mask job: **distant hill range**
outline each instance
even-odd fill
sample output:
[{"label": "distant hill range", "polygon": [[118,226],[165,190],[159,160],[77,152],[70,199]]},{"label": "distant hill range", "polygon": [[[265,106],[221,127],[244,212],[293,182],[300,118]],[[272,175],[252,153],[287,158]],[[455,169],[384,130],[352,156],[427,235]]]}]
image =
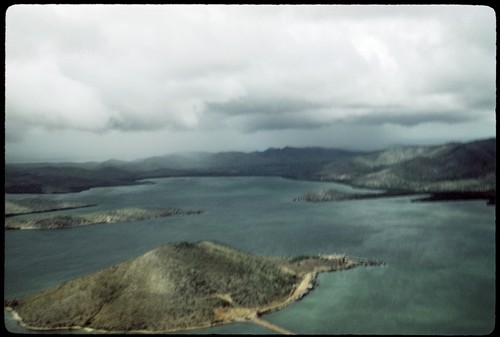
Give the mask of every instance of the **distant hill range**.
[{"label": "distant hill range", "polygon": [[272,148],[262,152],[250,152],[190,153],[161,156],[128,162],[113,160],[102,162],[70,163],[5,164],[5,193],[58,193],[75,192],[99,186],[133,185],[139,180],[151,178],[185,176],[278,176],[295,179],[331,181],[341,182],[361,187],[414,192],[489,192],[496,191],[496,138],[464,143],[451,143],[433,146],[410,146],[390,148],[386,150],[369,152],[358,152],[315,147],[301,148],[286,147],[281,149]]}]

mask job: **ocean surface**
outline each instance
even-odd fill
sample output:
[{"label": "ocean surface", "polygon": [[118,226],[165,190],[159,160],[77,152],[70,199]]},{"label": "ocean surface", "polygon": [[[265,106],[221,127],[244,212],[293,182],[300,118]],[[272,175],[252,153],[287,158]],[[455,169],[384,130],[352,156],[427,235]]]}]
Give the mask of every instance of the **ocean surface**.
[{"label": "ocean surface", "polygon": [[[96,225],[60,230],[5,231],[5,254],[4,291],[6,299],[41,290],[140,255],[165,243],[183,241],[214,240],[259,255],[314,255],[322,253],[344,253],[351,256],[386,260],[386,265],[377,267],[360,267],[350,270],[319,274],[317,287],[306,297],[282,310],[263,316],[265,320],[298,334],[442,334],[484,335],[493,331],[495,320],[495,207],[487,206],[485,201],[411,203],[412,197],[402,197],[317,203],[293,202],[294,198],[311,191],[326,188],[334,188],[341,191],[361,191],[342,184],[290,180],[272,177],[191,177],[152,179],[154,184],[118,187],[96,188],[78,193],[54,195],[7,195],[8,200],[31,197],[95,203],[96,207],[62,211],[56,214],[77,214],[122,207],[175,207],[204,211],[198,215],[177,216],[136,222]],[[187,331],[202,334],[269,334],[274,332],[251,323],[236,323],[218,327]],[[12,332],[33,333],[17,325],[10,314],[4,311],[6,328]]]}]

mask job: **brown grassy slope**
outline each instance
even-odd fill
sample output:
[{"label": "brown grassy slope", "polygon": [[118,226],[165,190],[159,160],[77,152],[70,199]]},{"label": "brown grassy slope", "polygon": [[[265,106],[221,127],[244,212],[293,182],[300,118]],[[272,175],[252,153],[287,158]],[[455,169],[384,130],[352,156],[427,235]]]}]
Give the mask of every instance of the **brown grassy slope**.
[{"label": "brown grassy slope", "polygon": [[137,330],[160,331],[175,330],[212,325],[214,320],[213,313],[215,308],[227,306],[227,302],[214,294],[229,294],[237,306],[250,307],[259,306],[288,296],[297,280],[297,275],[283,270],[277,260],[273,262],[265,258],[253,256],[225,246],[209,242],[201,242],[196,244],[184,243],[164,245],[137,258],[117,265],[99,272],[66,282],[57,287],[6,302],[7,306],[15,310],[21,317],[25,325],[34,328],[50,329],[68,327],[86,327],[116,331]]}]

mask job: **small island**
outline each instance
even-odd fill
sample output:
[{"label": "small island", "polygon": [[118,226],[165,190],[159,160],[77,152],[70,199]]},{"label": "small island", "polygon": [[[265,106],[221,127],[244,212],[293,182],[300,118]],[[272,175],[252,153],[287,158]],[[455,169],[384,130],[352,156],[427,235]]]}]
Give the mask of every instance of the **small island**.
[{"label": "small island", "polygon": [[379,266],[383,261],[347,257],[343,255],[327,255],[288,257],[273,257],[255,256],[219,243],[208,241],[194,243],[185,242],[166,244],[143,255],[95,273],[65,282],[56,287],[18,298],[5,300],[5,307],[10,310],[24,327],[35,330],[54,330],[81,329],[114,332],[169,332],[214,326],[231,322],[244,321],[252,322],[282,333],[290,332],[259,318],[264,314],[281,309],[301,298],[314,288],[316,277],[319,272],[343,270],[359,266]]},{"label": "small island", "polygon": [[20,220],[11,218],[6,219],[5,224],[5,229],[12,230],[19,229],[23,230],[28,229],[58,229],[69,228],[79,226],[99,224],[105,224],[152,219],[176,215],[201,214],[200,210],[185,210],[177,208],[124,208],[79,215],[62,215],[38,217],[29,219],[24,219]]}]

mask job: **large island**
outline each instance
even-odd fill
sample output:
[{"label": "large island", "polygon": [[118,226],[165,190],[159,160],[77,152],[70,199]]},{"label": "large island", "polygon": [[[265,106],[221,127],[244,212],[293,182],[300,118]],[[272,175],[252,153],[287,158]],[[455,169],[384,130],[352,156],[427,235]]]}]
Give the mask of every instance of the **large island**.
[{"label": "large island", "polygon": [[89,329],[116,332],[167,332],[212,326],[237,321],[250,321],[284,333],[288,332],[261,319],[261,315],[280,309],[299,299],[312,289],[318,272],[341,270],[363,265],[381,265],[382,261],[352,258],[341,255],[327,255],[291,257],[271,257],[255,256],[210,240],[194,243],[186,242],[167,244],[136,258],[86,276],[65,282],[58,286],[44,291],[5,301],[7,309],[13,311],[23,326],[37,330],[72,329]]}]

